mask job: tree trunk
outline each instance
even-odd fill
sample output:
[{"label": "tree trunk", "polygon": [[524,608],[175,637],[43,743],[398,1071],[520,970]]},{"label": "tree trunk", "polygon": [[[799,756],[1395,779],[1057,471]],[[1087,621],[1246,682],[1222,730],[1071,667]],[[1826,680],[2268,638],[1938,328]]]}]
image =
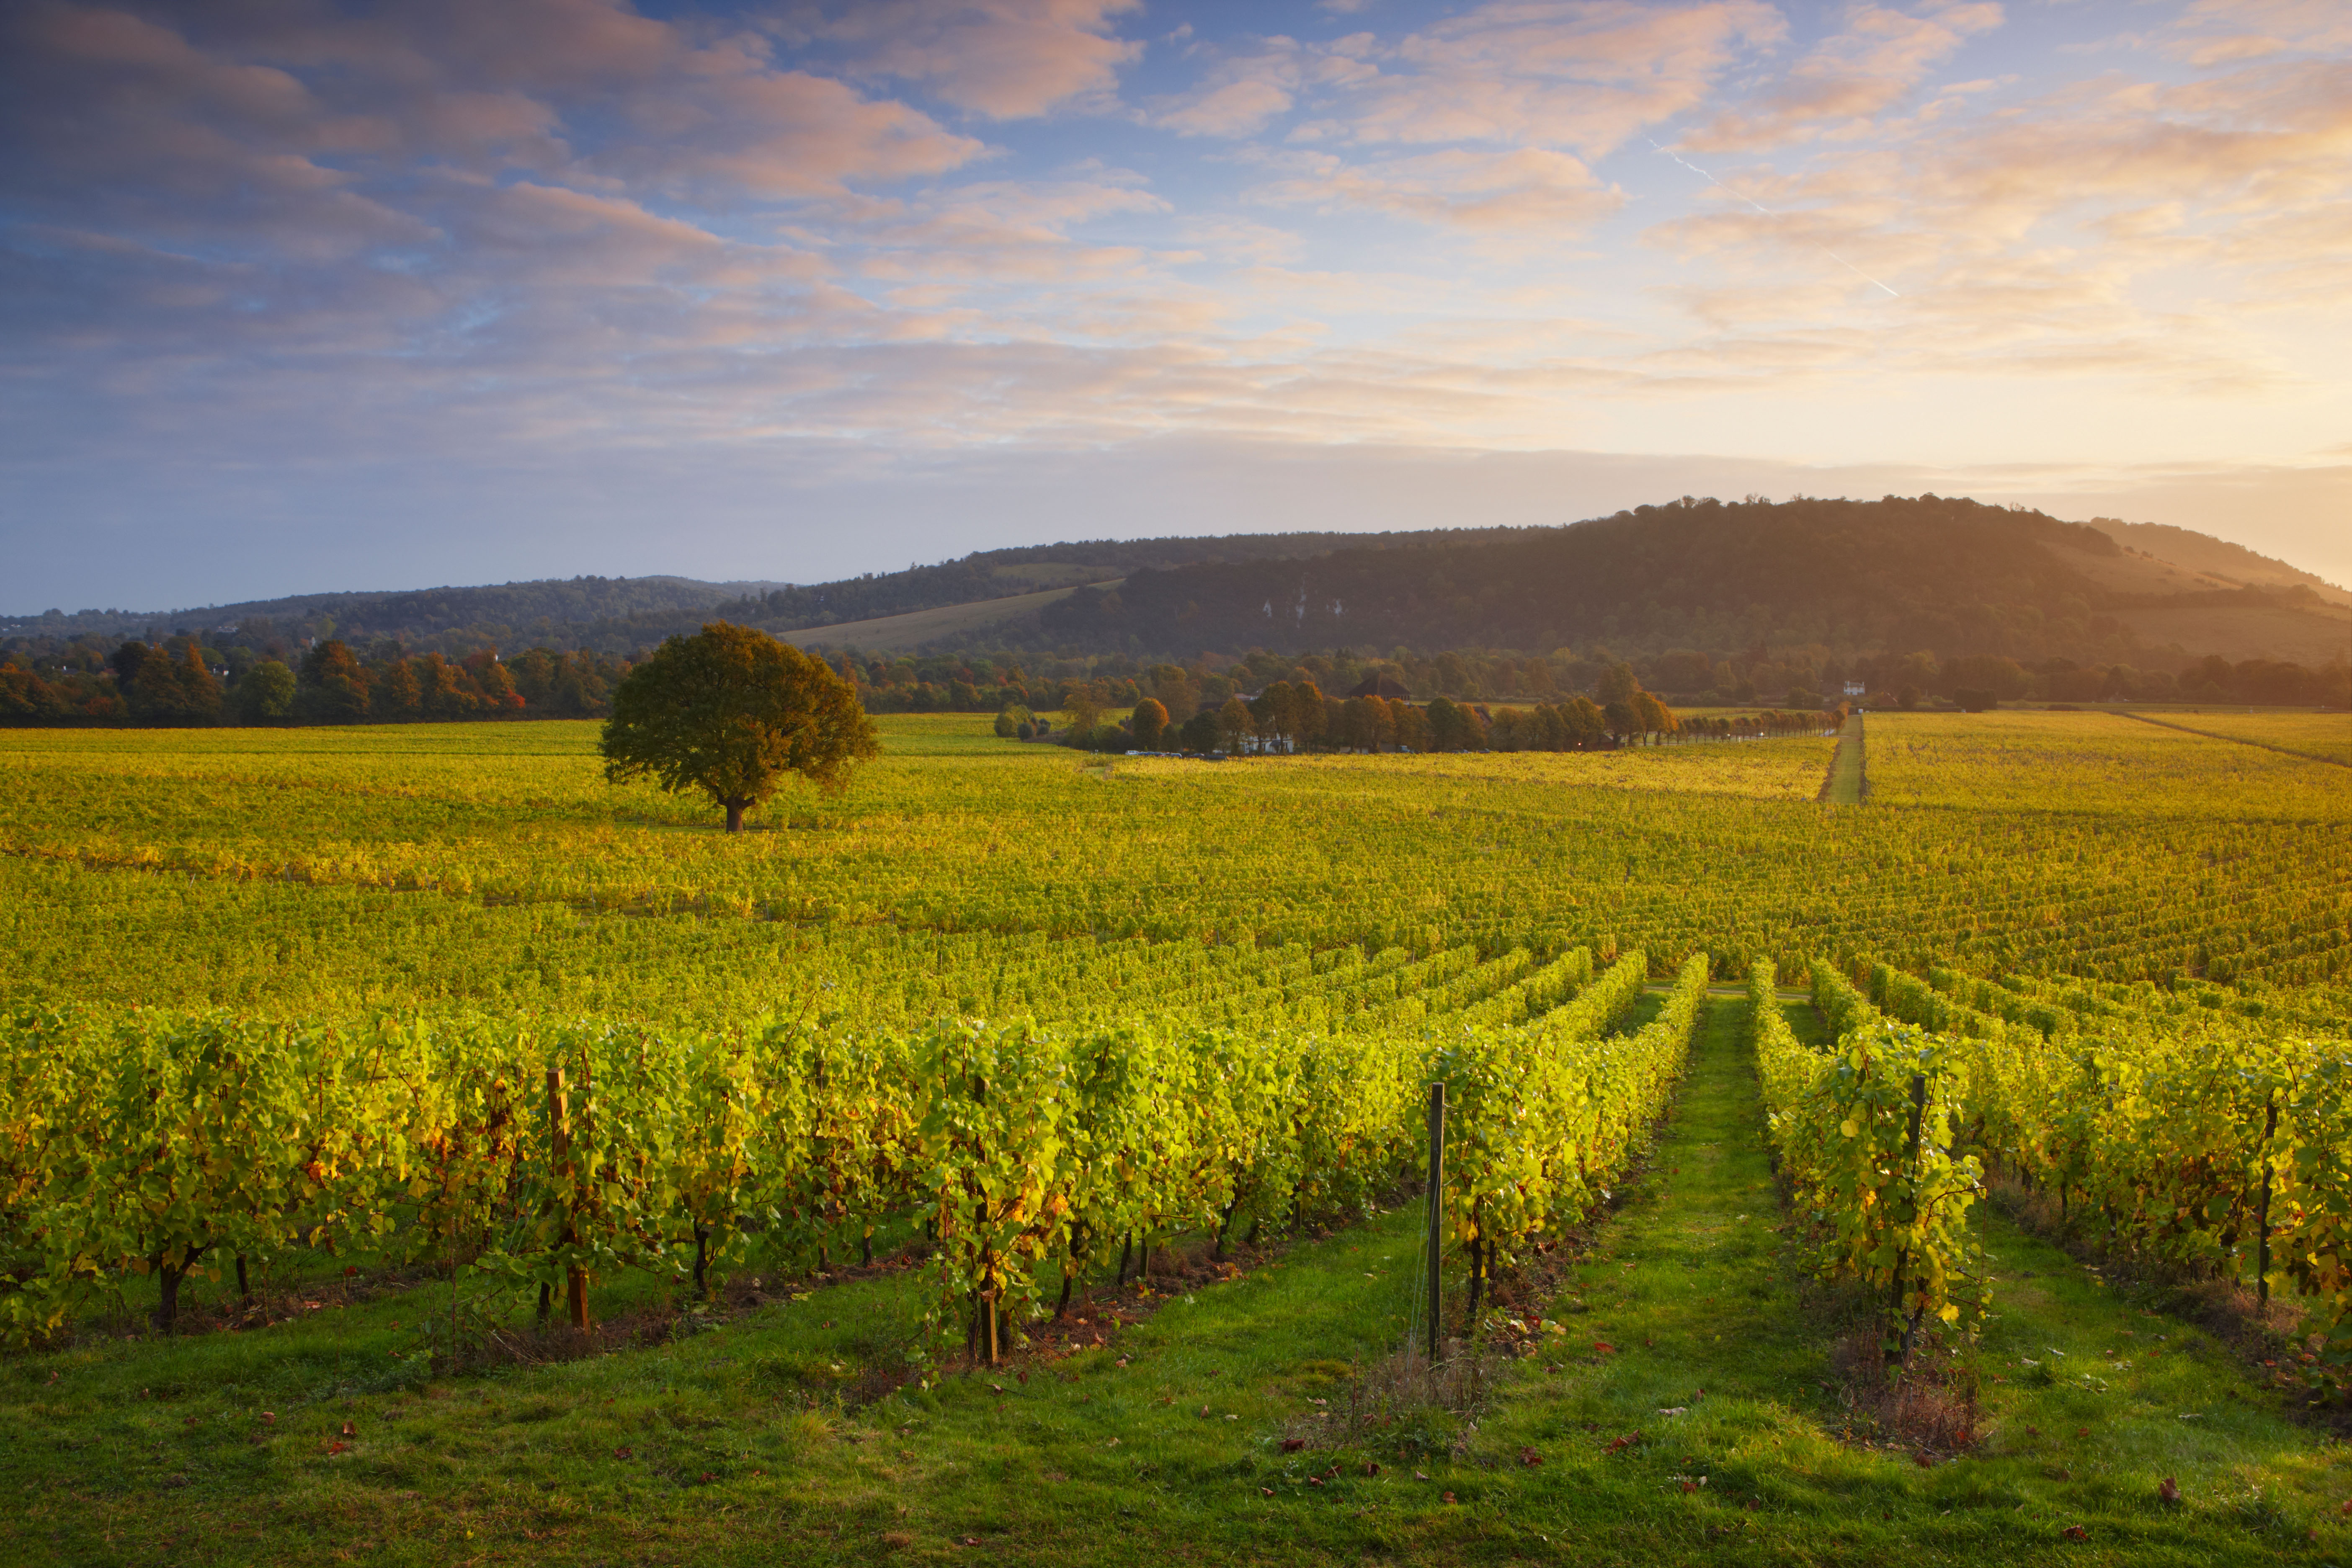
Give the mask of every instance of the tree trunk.
[{"label": "tree trunk", "polygon": [[156,1327],[168,1333],[175,1331],[178,1295],[181,1283],[186,1273],[186,1266],[163,1263],[159,1266],[160,1282],[160,1299],[154,1316]]},{"label": "tree trunk", "polygon": [[693,1268],[695,1293],[698,1300],[708,1300],[709,1293],[706,1275],[709,1237],[710,1234],[709,1227],[698,1223],[694,1226],[695,1247],[695,1258]]},{"label": "tree trunk", "polygon": [[739,799],[725,801],[726,816],[726,831],[730,834],[736,834],[741,831],[746,803]]},{"label": "tree trunk", "polygon": [[252,1297],[247,1276],[247,1264],[246,1256],[240,1252],[236,1258],[236,1276],[242,1303],[250,1306]]}]

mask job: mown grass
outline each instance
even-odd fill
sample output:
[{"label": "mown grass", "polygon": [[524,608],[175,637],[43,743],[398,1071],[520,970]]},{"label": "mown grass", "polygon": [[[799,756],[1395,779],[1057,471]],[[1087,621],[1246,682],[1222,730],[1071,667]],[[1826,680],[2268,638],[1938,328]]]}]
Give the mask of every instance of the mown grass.
[{"label": "mown grass", "polygon": [[433,1285],[262,1331],[165,1342],[110,1340],[0,1366],[0,1552],[12,1561],[479,1563],[1070,1562],[2069,1563],[2216,1564],[2326,1559],[2352,1546],[2336,1510],[2351,1488],[2338,1450],[2295,1425],[2205,1335],[2123,1300],[2061,1253],[1986,1214],[1998,1311],[1969,1363],[1984,1381],[1976,1447],[1923,1469],[1906,1444],[1874,1444],[1830,1366],[1836,1314],[1804,1284],[1761,1149],[1742,1001],[1712,1002],[1676,1116],[1552,1307],[1557,1332],[1468,1417],[1428,1410],[1362,1428],[1340,1419],[1353,1379],[1399,1342],[1421,1216],[1412,1205],[1295,1248],[1237,1281],[1174,1297],[1102,1349],[910,1384],[862,1405],[850,1394],[902,1364],[922,1303],[919,1277],[898,1273],[820,1289],[644,1348],[445,1380],[426,1376],[415,1325],[446,1296]]}]

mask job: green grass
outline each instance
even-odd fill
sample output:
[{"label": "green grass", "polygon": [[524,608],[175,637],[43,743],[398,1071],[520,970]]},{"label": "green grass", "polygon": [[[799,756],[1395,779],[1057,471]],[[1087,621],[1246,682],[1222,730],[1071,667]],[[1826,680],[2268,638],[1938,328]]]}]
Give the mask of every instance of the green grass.
[{"label": "green grass", "polygon": [[[416,1323],[447,1298],[433,1286],[260,1331],[168,1342],[107,1340],[0,1366],[0,1559],[84,1563],[697,1563],[1013,1561],[1064,1563],[2041,1563],[2216,1564],[2321,1560],[2352,1546],[2336,1508],[2352,1487],[2336,1450],[2296,1426],[2206,1336],[2123,1300],[2053,1247],[1985,1215],[1999,1311],[1975,1356],[1988,1389],[1979,1450],[1923,1470],[1907,1453],[1840,1440],[1849,1417],[1828,1371],[1828,1321],[1808,1305],[1763,1156],[1743,1001],[1711,1002],[1676,1116],[1552,1309],[1570,1331],[1507,1372],[1501,1395],[1469,1424],[1439,1414],[1282,1452],[1281,1438],[1344,1403],[1352,1370],[1396,1343],[1412,1286],[1419,1213],[1411,1205],[1292,1251],[1240,1280],[1178,1296],[1102,1350],[908,1388],[853,1409],[841,1392],[868,1367],[898,1364],[920,1306],[914,1276],[887,1276],[816,1290],[686,1338],[570,1363],[444,1381],[424,1376]],[[2163,1477],[2179,1479],[2181,1504],[2157,1501]]]},{"label": "green grass", "polygon": [[1847,719],[1831,763],[1829,773],[1821,799],[1832,804],[1860,805],[1864,798],[1864,719],[1857,712]]}]

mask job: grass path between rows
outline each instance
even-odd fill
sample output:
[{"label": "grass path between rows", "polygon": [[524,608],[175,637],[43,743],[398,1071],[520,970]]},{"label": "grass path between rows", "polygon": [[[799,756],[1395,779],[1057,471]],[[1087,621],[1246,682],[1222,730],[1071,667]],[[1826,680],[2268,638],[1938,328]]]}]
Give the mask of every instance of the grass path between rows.
[{"label": "grass path between rows", "polygon": [[[1970,1456],[1922,1468],[1910,1452],[1842,1441],[1849,1417],[1829,1369],[1829,1327],[1800,1297],[1801,1261],[1779,1226],[1744,1001],[1713,1001],[1680,1105],[1658,1148],[1653,1179],[1636,1189],[1573,1284],[1572,1362],[1486,1424],[1485,1451],[1500,1467],[1524,1445],[1544,1457],[1545,1486],[1516,1489],[1558,1501],[1521,1511],[1523,1524],[1540,1520],[1566,1561],[1604,1563],[2215,1564],[2352,1559],[2352,1532],[2336,1521],[2347,1475],[2334,1452],[2286,1420],[2216,1343],[2183,1324],[2140,1314],[2056,1248],[1980,1210],[1995,1281],[1997,1313],[1974,1357],[1986,1379],[1981,1440]],[[2156,1495],[2164,1476],[2177,1477],[2184,1501],[2168,1508]],[[2168,1334],[2155,1363],[2137,1354]]]},{"label": "grass path between rows", "polygon": [[[1550,1310],[1568,1331],[1506,1370],[1499,1394],[1468,1422],[1437,1412],[1366,1426],[1346,1413],[1353,1377],[1400,1341],[1422,1215],[1412,1205],[1296,1248],[1241,1279],[1177,1297],[1104,1349],[908,1389],[853,1410],[827,1393],[902,1343],[922,1287],[903,1273],[819,1290],[677,1343],[412,1388],[370,1381],[426,1299],[395,1297],[282,1330],[159,1344],[105,1343],[0,1364],[0,1561],[99,1563],[884,1563],[943,1562],[1285,1563],[2227,1564],[2333,1561],[2352,1541],[2335,1515],[2344,1468],[2197,1332],[2139,1315],[2060,1253],[1987,1215],[2001,1306],[1979,1354],[1991,1388],[1979,1454],[1923,1470],[1906,1454],[1845,1443],[1822,1321],[1807,1310],[1764,1154],[1744,1000],[1709,1003],[1676,1113]],[[2164,1475],[2179,1478],[2181,1505],[2157,1502]]]},{"label": "grass path between rows", "polygon": [[1863,715],[1857,711],[1847,718],[1833,752],[1820,799],[1828,804],[1861,805],[1864,797],[1864,738]]}]

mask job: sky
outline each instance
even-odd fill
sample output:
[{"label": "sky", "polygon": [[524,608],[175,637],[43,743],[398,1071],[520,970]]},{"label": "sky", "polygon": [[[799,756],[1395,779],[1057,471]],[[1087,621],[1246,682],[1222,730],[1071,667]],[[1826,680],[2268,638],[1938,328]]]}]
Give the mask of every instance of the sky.
[{"label": "sky", "polygon": [[1565,522],[1677,496],[1949,494],[2202,529],[2352,583],[2352,5],[2340,0],[1954,0],[1950,3],[892,0],[708,7],[610,0],[212,0],[183,5],[8,0],[0,34],[0,610],[184,607],[296,592],[644,574],[809,582],[1060,538]]}]

